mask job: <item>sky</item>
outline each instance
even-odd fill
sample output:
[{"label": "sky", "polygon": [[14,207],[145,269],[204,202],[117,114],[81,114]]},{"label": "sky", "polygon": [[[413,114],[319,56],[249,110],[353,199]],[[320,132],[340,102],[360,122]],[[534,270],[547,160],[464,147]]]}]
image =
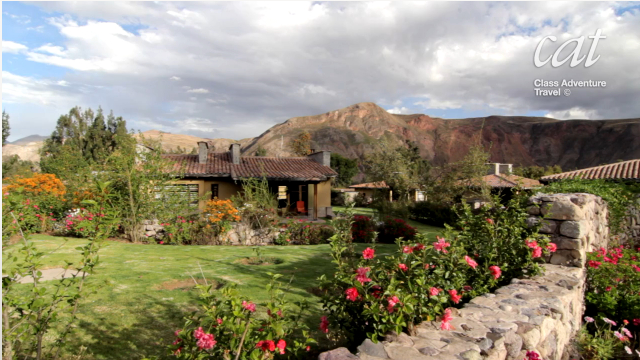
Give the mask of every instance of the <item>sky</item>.
[{"label": "sky", "polygon": [[[50,135],[59,116],[75,106],[105,109],[125,118],[130,128],[143,131],[152,129],[211,138],[238,139],[257,136],[274,125],[292,117],[321,114],[361,102],[374,102],[393,113],[422,113],[433,117],[458,118],[498,115],[546,116],[561,119],[640,118],[640,3],[580,2],[167,2],[2,2],[2,108],[10,115],[11,141],[33,134]],[[567,97],[563,87],[548,86],[548,90],[560,88],[559,96],[536,96],[535,79],[548,81],[577,80],[605,81],[607,86],[595,88],[573,87]],[[542,39],[549,36],[539,49],[541,61],[556,54],[558,59],[579,60],[590,54],[594,63],[587,67],[588,62],[534,65],[534,54]],[[595,44],[592,38],[599,28],[604,37]]]}]

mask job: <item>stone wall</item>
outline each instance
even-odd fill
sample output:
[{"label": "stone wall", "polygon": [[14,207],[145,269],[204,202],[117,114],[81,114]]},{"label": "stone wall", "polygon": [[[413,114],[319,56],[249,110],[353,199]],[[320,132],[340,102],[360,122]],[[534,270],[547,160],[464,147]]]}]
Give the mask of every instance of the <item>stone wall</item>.
[{"label": "stone wall", "polygon": [[[231,229],[226,233],[220,236],[219,239],[212,239],[212,244],[237,245],[268,245],[273,244],[275,239],[282,230],[279,228],[275,229],[255,230],[248,226],[242,223],[233,223]],[[146,220],[140,227],[139,231],[144,237],[162,240],[166,235],[163,226],[159,224],[157,220]]]},{"label": "stone wall", "polygon": [[628,244],[634,246],[640,246],[640,195],[639,195],[635,206],[630,207],[627,212],[626,220],[622,227],[623,227],[621,233],[615,235],[617,241],[621,244]]},{"label": "stone wall", "polygon": [[548,235],[553,243],[557,245],[558,250],[547,260],[552,264],[583,267],[586,261],[586,253],[598,248],[607,246],[609,241],[608,212],[606,202],[601,198],[592,194],[580,193],[573,194],[537,194],[530,198],[532,205],[528,210],[531,216],[528,221],[532,224],[542,222],[540,233]]},{"label": "stone wall", "polygon": [[344,360],[348,359],[375,360],[385,359],[398,360],[477,360],[481,359],[504,360],[524,360],[527,350],[536,351],[545,360],[561,360],[566,347],[581,325],[585,273],[585,269],[546,264],[544,275],[528,279],[514,279],[510,285],[501,288],[492,294],[487,294],[473,299],[461,309],[453,309],[452,331],[440,331],[440,322],[435,321],[422,323],[417,327],[415,337],[404,334],[387,336],[386,340],[376,344],[367,339],[359,347],[356,355],[351,354],[345,347],[320,354],[319,360]]}]

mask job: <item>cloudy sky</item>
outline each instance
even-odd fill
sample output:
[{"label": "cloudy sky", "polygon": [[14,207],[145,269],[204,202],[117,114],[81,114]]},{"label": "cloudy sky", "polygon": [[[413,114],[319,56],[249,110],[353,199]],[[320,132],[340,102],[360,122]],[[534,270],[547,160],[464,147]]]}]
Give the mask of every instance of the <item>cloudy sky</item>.
[{"label": "cloudy sky", "polygon": [[[74,106],[101,107],[125,118],[132,129],[152,129],[210,137],[242,138],[256,136],[273,125],[292,117],[317,114],[369,100],[395,113],[422,113],[448,119],[496,114],[550,116],[562,119],[578,118],[589,119],[640,117],[640,4],[599,2],[577,3],[506,3],[272,2],[134,2],[46,2],[26,3],[2,2],[2,107],[11,115],[12,140],[32,134],[50,135],[59,116]],[[597,28],[605,37],[594,50],[593,57],[601,56],[594,65],[534,66],[534,51],[544,36],[555,35],[557,42],[546,41],[540,54],[543,61],[567,40],[585,37],[579,56],[589,53]],[[534,95],[534,80],[605,80],[606,88],[573,88],[570,96],[542,97]],[[577,46],[574,40],[558,58],[563,58]]]}]

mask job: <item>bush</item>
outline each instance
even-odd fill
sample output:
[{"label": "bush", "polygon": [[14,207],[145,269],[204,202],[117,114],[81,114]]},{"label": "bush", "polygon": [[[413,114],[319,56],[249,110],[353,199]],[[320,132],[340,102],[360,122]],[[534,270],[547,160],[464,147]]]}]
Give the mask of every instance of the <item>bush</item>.
[{"label": "bush", "polygon": [[176,338],[173,345],[169,346],[170,355],[174,355],[180,359],[262,359],[303,357],[315,341],[308,334],[308,329],[300,319],[309,306],[305,303],[296,303],[295,308],[285,301],[286,292],[276,280],[280,276],[276,274],[266,287],[270,294],[270,299],[262,306],[267,309],[265,316],[258,316],[257,305],[244,296],[240,296],[233,286],[222,288],[220,297],[212,291],[212,286],[197,285],[201,292],[200,297],[201,306],[207,311],[193,313],[186,321],[183,328],[175,331]]},{"label": "bush", "polygon": [[372,202],[372,198],[365,195],[365,193],[358,193],[354,198],[353,200],[356,207],[368,207]]},{"label": "bush", "polygon": [[[640,356],[637,342],[633,340],[638,337],[638,325],[640,325],[640,319],[633,325],[628,321],[617,322],[604,317],[597,318],[595,319],[589,316],[584,316],[585,323],[580,329],[577,338],[577,347],[582,360],[597,360],[614,359],[631,358],[627,355],[632,355],[634,346],[636,354]],[[632,334],[634,328],[636,329],[635,334]],[[618,330],[613,330],[615,326]]]},{"label": "bush", "polygon": [[[332,254],[338,268],[333,278],[328,280],[323,275],[321,288],[324,292],[323,306],[331,321],[329,327],[340,330],[339,335],[349,337],[356,342],[368,337],[375,341],[392,330],[398,333],[405,330],[411,335],[415,334],[415,325],[426,320],[432,320],[445,311],[446,306],[457,305],[462,301],[488,292],[518,276],[532,276],[541,272],[542,255],[556,249],[548,247],[548,239],[539,235],[536,228],[530,228],[526,222],[528,214],[520,201],[512,200],[506,208],[482,209],[476,214],[466,205],[460,213],[459,231],[455,232],[448,226],[444,238],[438,238],[436,242],[430,242],[423,234],[417,234],[413,241],[397,241],[398,250],[395,254],[385,258],[375,257],[375,248],[367,248],[360,257],[354,254],[340,229],[332,240]],[[449,328],[450,314],[446,312],[441,324],[443,329]],[[340,243],[333,243],[338,238],[343,239]]]},{"label": "bush", "polygon": [[394,243],[397,239],[402,238],[405,240],[413,240],[417,232],[415,228],[411,226],[404,220],[391,217],[386,217],[383,222],[378,231],[378,242],[385,243]]},{"label": "bush", "polygon": [[276,195],[270,191],[266,178],[259,179],[253,178],[243,179],[243,191],[232,197],[233,204],[238,210],[238,216],[254,230],[267,230],[275,228],[280,220],[277,211],[278,203],[276,199]]},{"label": "bush", "polygon": [[[103,208],[92,211],[85,208],[80,208],[68,214],[63,220],[64,224],[64,228],[61,229],[62,235],[86,238],[94,237],[100,229],[101,221],[106,215]],[[113,234],[105,234],[109,236]]]},{"label": "bush", "polygon": [[346,195],[342,192],[332,189],[331,192],[331,204],[334,206],[345,206],[347,201]]},{"label": "bush", "polygon": [[291,220],[283,225],[284,232],[283,230],[275,240],[275,244],[280,245],[311,245],[324,244],[329,242],[329,238],[334,235],[334,231],[333,227],[329,225],[308,223],[303,220]]},{"label": "bush", "polygon": [[236,222],[241,220],[239,215],[239,211],[235,208],[231,200],[220,200],[216,198],[208,201],[207,202],[204,209],[204,213],[207,218],[209,222],[213,223],[226,222]]},{"label": "bush", "polygon": [[586,307],[585,314],[592,317],[605,317],[620,322],[624,320],[640,319],[640,252],[636,249],[629,249],[625,250],[621,247],[608,249],[601,248],[596,252],[589,253],[587,259],[587,286],[585,295]]},{"label": "bush", "polygon": [[443,227],[447,224],[451,225],[457,223],[458,217],[452,204],[447,204],[424,201],[425,202],[416,202],[409,207],[410,218],[425,224],[434,226]]},{"label": "bush", "polygon": [[370,243],[374,241],[376,237],[376,231],[375,233],[377,227],[375,221],[369,217],[361,215],[354,215],[353,220],[351,234],[353,242],[366,243]]}]

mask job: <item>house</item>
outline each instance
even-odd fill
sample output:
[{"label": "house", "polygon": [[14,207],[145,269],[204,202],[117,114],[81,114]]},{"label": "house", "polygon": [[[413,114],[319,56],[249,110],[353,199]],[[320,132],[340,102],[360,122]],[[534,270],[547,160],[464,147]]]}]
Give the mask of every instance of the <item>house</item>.
[{"label": "house", "polygon": [[[515,188],[529,190],[543,186],[540,181],[519,176],[512,174],[513,164],[493,163],[487,163],[487,174],[481,178],[472,180],[462,181],[459,183],[472,187],[481,185],[490,187],[492,193],[501,195],[508,198],[513,194]],[[478,208],[488,201],[480,197],[476,194],[469,193],[465,197],[466,202],[472,205],[473,208]]]},{"label": "house", "polygon": [[635,182],[640,182],[640,159],[632,159],[634,160],[623,161],[611,164],[604,165],[550,175],[541,177],[541,181],[545,183],[567,179],[601,179],[614,181]]},{"label": "house", "polygon": [[[392,191],[385,181],[378,181],[380,182],[375,182],[358,184],[349,186],[349,188],[356,191],[367,199],[373,200],[375,196],[383,195],[389,199],[389,201],[397,200]],[[412,189],[409,194],[410,200],[415,202],[420,201],[425,201],[426,199],[424,192],[416,189]]]},{"label": "house", "polygon": [[211,192],[211,198],[228,199],[242,190],[242,180],[249,178],[266,178],[271,190],[279,199],[279,208],[297,212],[298,204],[302,205],[303,212],[313,218],[324,217],[331,213],[331,179],[337,176],[337,172],[330,168],[330,151],[315,152],[305,157],[272,157],[242,156],[240,144],[231,144],[228,151],[216,153],[208,142],[198,142],[198,154],[193,155],[179,154],[163,154],[165,158],[175,162],[175,169],[183,171],[185,175],[174,183],[179,186],[194,199],[194,205],[204,209],[204,201],[198,203],[197,198],[204,196],[207,192]]}]

